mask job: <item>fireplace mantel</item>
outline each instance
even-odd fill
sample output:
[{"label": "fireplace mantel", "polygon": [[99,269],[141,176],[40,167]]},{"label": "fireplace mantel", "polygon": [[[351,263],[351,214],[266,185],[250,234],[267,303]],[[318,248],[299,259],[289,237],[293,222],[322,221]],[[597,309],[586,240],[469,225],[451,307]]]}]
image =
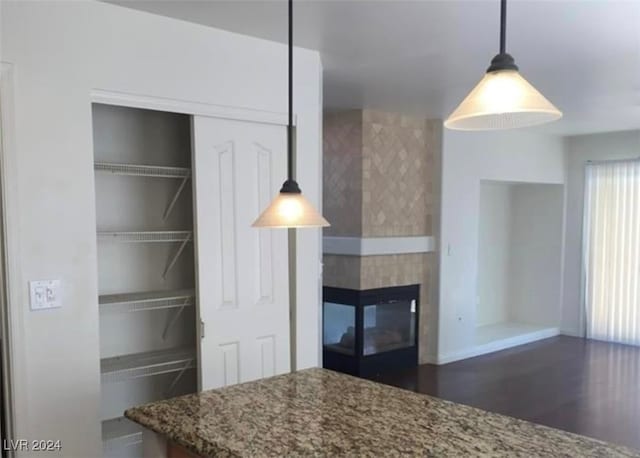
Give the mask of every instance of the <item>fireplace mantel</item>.
[{"label": "fireplace mantel", "polygon": [[415,236],[393,237],[351,237],[325,236],[323,239],[323,248],[324,254],[338,255],[359,256],[389,255],[396,254],[426,253],[435,251],[436,244],[434,236]]}]

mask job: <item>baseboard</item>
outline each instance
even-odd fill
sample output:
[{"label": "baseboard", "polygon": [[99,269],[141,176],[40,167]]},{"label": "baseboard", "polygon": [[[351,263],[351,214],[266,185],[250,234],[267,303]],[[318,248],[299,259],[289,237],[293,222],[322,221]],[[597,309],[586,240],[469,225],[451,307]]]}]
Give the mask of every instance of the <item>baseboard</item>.
[{"label": "baseboard", "polygon": [[579,331],[566,329],[560,329],[560,335],[562,335],[574,337],[583,338],[585,337],[583,333]]},{"label": "baseboard", "polygon": [[438,358],[437,354],[431,353],[432,352],[426,354],[424,360],[419,363],[421,364],[438,364]]},{"label": "baseboard", "polygon": [[560,328],[546,328],[540,330],[502,339],[442,355],[437,356],[435,364],[441,365],[482,355],[491,353],[548,338],[560,335]]}]

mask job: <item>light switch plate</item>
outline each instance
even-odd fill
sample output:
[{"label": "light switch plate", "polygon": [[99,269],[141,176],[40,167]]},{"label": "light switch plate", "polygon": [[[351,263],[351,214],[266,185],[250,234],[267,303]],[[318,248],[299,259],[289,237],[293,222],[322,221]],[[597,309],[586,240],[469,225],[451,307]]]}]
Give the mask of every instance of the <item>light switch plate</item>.
[{"label": "light switch plate", "polygon": [[60,280],[42,280],[38,281],[29,281],[30,295],[30,308],[34,311],[61,307],[61,297],[60,299],[61,290],[60,286],[61,284]]}]

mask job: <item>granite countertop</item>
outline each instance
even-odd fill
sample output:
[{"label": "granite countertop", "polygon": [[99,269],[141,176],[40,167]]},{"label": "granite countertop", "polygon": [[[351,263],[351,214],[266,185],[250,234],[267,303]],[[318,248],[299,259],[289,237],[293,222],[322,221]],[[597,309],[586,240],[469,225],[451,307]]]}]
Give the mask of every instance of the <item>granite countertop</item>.
[{"label": "granite countertop", "polygon": [[374,456],[386,455],[528,457],[540,456],[595,457],[640,457],[640,452],[524,421],[322,369],[310,369],[289,374],[153,403],[130,409],[125,412],[126,417],[201,456],[244,456],[341,455]]}]

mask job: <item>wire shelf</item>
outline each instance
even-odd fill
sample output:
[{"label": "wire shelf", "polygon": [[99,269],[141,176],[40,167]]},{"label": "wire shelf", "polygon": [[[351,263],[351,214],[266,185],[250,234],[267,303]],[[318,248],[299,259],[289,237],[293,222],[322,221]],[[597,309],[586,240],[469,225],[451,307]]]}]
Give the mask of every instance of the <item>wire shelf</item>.
[{"label": "wire shelf", "polygon": [[101,310],[110,311],[135,312],[142,311],[166,309],[187,306],[193,306],[195,303],[195,290],[172,290],[164,291],[131,293],[99,295],[99,305]]},{"label": "wire shelf", "polygon": [[119,175],[140,176],[166,178],[188,178],[191,176],[191,172],[190,168],[171,167],[133,164],[114,163],[100,162],[95,162],[94,167],[95,171],[108,172]]},{"label": "wire shelf", "polygon": [[123,417],[110,419],[102,421],[102,431],[103,451],[107,451],[134,445],[142,443],[142,427],[131,421]]},{"label": "wire shelf", "polygon": [[196,356],[195,349],[191,347],[182,347],[173,349],[133,354],[101,359],[101,380],[103,383],[108,382],[115,382],[132,379],[159,375],[182,371],[186,369],[191,369],[196,367]]},{"label": "wire shelf", "polygon": [[127,232],[115,231],[101,231],[97,233],[98,241],[106,241],[130,243],[168,242],[182,242],[191,241],[193,237],[193,231],[131,231]]}]

